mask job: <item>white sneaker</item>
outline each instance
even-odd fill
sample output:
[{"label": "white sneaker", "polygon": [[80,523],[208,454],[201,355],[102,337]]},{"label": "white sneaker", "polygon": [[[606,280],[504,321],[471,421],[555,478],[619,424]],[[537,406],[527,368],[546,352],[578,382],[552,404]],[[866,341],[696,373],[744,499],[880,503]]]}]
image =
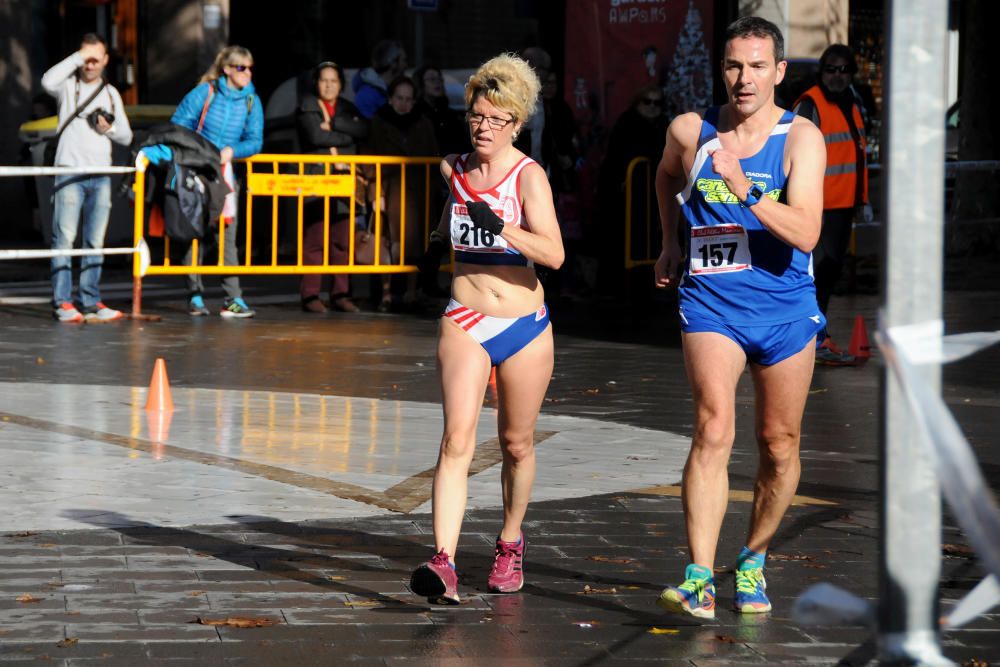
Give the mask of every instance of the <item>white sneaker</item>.
[{"label": "white sneaker", "polygon": [[53,314],[54,318],[61,322],[75,323],[84,321],[84,317],[70,302],[63,302],[59,307],[54,310]]},{"label": "white sneaker", "polygon": [[84,317],[87,322],[108,322],[117,320],[123,318],[123,312],[110,308],[101,302],[98,302],[92,309],[85,313]]}]

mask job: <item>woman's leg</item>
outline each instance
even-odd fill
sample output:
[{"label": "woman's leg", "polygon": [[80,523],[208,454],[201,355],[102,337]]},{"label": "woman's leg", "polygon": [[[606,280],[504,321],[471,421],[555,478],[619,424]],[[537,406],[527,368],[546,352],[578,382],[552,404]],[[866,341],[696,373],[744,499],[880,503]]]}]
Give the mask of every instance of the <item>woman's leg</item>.
[{"label": "woman's leg", "polygon": [[554,362],[554,350],[551,324],[536,338],[524,348],[497,367],[497,385],[499,404],[498,418],[499,436],[503,457],[501,480],[504,510],[504,521],[500,536],[503,541],[512,542],[518,540],[530,497],[536,470],[536,463],[533,439],[536,422],[552,373]]},{"label": "woman's leg", "polygon": [[[323,246],[324,226],[322,220],[317,220],[308,224],[303,234],[303,264],[310,265],[319,265],[323,263]],[[322,274],[304,274],[300,284],[300,295],[303,302],[319,297],[322,283]]]},{"label": "woman's leg", "polygon": [[[347,216],[333,222],[331,229],[330,264],[347,264],[349,259],[349,240],[351,221]],[[350,294],[349,274],[333,274],[331,286],[331,302],[342,298],[346,299]]]},{"label": "woman's leg", "polygon": [[433,523],[436,551],[445,550],[453,562],[467,500],[467,478],[475,448],[476,428],[490,372],[490,359],[479,343],[449,320],[441,319],[438,349],[438,366],[443,398],[444,430],[433,485]]}]

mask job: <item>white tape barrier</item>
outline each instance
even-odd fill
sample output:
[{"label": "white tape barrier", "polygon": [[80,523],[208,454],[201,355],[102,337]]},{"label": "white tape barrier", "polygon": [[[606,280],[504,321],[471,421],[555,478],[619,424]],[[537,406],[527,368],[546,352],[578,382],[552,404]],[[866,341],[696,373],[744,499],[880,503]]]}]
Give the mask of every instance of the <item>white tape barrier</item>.
[{"label": "white tape barrier", "polygon": [[[929,327],[917,324],[877,331],[876,338],[890,369],[897,377],[915,418],[919,421],[926,437],[922,439],[935,463],[943,494],[987,573],[1000,578],[1000,511],[992,492],[986,484],[973,451],[941,397],[930,391],[916,372],[913,351],[918,351]],[[1000,331],[944,337],[940,359],[955,360],[1000,341]],[[979,592],[976,606],[982,613],[1000,602],[1000,593],[987,600],[978,587],[973,592]],[[970,605],[964,599],[959,606],[964,617],[968,617]],[[941,363],[925,356],[925,363]]]},{"label": "white tape barrier", "polygon": [[[943,622],[945,628],[959,627],[988,611],[1000,602],[1000,513],[992,492],[986,484],[971,447],[941,397],[930,391],[916,372],[916,365],[945,363],[963,358],[1000,341],[1000,331],[960,334],[941,337],[943,323],[938,320],[876,331],[875,337],[881,352],[893,374],[897,377],[915,417],[920,423],[926,436],[921,440],[935,462],[942,491],[955,516],[988,573],[987,577],[961,600]],[[812,586],[800,595],[793,608],[793,619],[803,625],[833,625],[845,623],[872,626],[875,611],[868,602],[832,585],[824,583]]]},{"label": "white tape barrier", "polygon": [[96,175],[127,174],[136,172],[135,167],[70,167],[26,166],[13,167],[9,166],[0,166],[0,177],[7,176],[32,176],[55,175]]},{"label": "white tape barrier", "polygon": [[57,257],[73,257],[101,255],[134,254],[138,253],[140,260],[140,276],[145,276],[150,264],[150,255],[148,246],[143,239],[133,248],[44,249],[0,250],[0,260],[43,259]]}]

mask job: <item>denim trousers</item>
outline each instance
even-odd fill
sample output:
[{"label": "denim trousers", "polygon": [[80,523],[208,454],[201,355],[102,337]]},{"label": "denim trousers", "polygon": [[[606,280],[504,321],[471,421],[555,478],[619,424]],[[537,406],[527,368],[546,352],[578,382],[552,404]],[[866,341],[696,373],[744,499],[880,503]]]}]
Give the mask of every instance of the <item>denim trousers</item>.
[{"label": "denim trousers", "polygon": [[[111,180],[109,176],[84,177],[72,175],[55,177],[52,249],[73,249],[82,220],[82,245],[84,249],[103,248],[111,206]],[[103,262],[103,255],[89,255],[81,258],[81,267],[79,283],[79,303],[84,310],[94,309],[100,300],[99,285]],[[57,307],[66,301],[72,303],[73,282],[71,257],[54,257],[51,261],[51,277],[53,288],[53,306]]]}]

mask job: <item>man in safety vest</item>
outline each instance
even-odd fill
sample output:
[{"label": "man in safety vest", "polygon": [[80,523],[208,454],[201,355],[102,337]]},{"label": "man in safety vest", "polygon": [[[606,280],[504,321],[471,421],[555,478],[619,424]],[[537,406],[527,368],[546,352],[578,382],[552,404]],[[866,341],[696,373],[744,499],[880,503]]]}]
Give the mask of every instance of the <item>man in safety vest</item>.
[{"label": "man in safety vest", "polygon": [[[868,183],[865,130],[861,111],[851,88],[852,79],[858,67],[849,47],[834,43],[823,52],[819,65],[819,83],[803,93],[795,104],[795,113],[813,121],[823,133],[827,151],[827,158],[823,193],[824,209],[820,241],[814,251],[814,275],[818,305],[825,316],[833,289],[839,279],[850,239],[855,213],[868,202]],[[857,362],[852,355],[841,352],[824,329],[817,337],[816,363],[831,365],[852,365]]]}]

